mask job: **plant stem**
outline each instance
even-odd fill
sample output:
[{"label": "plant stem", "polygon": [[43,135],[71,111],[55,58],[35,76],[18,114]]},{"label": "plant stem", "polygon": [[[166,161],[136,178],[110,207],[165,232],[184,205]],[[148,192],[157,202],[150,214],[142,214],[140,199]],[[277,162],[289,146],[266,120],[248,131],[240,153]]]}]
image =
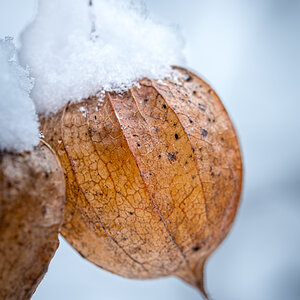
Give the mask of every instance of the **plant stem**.
[{"label": "plant stem", "polygon": [[96,32],[95,15],[93,11],[93,0],[89,0],[89,6],[90,8],[89,13],[91,22],[91,26],[90,39],[94,41],[97,37],[95,33],[96,33]]}]

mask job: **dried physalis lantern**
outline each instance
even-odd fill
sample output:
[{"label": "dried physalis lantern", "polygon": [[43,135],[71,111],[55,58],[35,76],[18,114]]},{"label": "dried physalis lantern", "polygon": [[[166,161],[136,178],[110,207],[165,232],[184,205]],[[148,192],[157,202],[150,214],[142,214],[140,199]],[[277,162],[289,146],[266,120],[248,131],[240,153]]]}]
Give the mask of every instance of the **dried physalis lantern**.
[{"label": "dried physalis lantern", "polygon": [[242,163],[237,137],[230,120],[221,102],[210,86],[194,74],[186,70],[177,68],[184,75],[176,81],[170,80],[157,81],[145,79],[140,81],[140,86],[132,88],[123,94],[107,93],[101,103],[95,96],[80,103],[68,105],[54,116],[42,120],[42,129],[46,139],[56,151],[65,170],[67,196],[63,223],[62,234],[70,244],[88,260],[109,271],[129,278],[154,278],[163,276],[174,275],[197,287],[206,295],[203,284],[203,268],[208,257],[225,237],[229,230],[235,216],[240,197],[242,178]]},{"label": "dried physalis lantern", "polygon": [[40,146],[36,147],[32,152],[25,152],[21,154],[16,154],[4,152],[0,153],[0,299],[30,299],[46,272],[51,259],[55,253],[59,243],[58,234],[63,215],[65,189],[63,172],[55,153],[46,143],[41,142]]}]

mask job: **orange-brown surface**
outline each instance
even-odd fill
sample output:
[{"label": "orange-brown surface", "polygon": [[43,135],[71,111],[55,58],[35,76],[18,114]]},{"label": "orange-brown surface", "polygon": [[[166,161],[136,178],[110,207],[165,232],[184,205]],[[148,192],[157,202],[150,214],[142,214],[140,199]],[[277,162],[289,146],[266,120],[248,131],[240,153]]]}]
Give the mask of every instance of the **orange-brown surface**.
[{"label": "orange-brown surface", "polygon": [[103,103],[94,97],[77,104],[68,105],[59,113],[42,121],[42,130],[48,143],[56,150],[65,171],[67,194],[62,233],[66,240],[86,258],[104,269],[131,278],[152,278],[170,275],[176,275],[198,288],[205,294],[203,286],[203,269],[206,259],[227,234],[233,221],[240,197],[242,178],[242,165],[237,137],[228,115],[219,99],[210,86],[194,74],[183,69],[178,69],[186,76],[177,83],[167,80],[161,82],[145,79],[140,82],[140,87],[134,87],[122,95],[107,92]]},{"label": "orange-brown surface", "polygon": [[13,300],[30,299],[35,290],[47,271],[50,262],[59,244],[58,233],[62,220],[65,195],[65,189],[63,173],[59,162],[54,152],[45,144],[43,143],[33,151],[20,154],[0,153],[0,299]]}]

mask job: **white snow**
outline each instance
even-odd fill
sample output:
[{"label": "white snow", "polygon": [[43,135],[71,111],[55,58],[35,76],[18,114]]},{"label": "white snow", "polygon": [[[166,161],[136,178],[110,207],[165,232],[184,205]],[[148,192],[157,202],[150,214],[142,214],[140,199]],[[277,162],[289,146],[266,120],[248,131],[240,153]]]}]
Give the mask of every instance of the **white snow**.
[{"label": "white snow", "polygon": [[182,65],[184,61],[182,53],[183,39],[175,28],[169,27],[154,23],[147,15],[146,11],[142,5],[132,5],[133,1],[109,0],[93,0],[93,6],[89,7],[89,0],[40,0],[38,12],[34,21],[24,31],[22,37],[22,46],[20,56],[21,61],[24,66],[28,65],[35,80],[35,85],[32,92],[32,97],[36,105],[38,112],[46,114],[57,111],[70,101],[75,102],[104,91],[112,91],[121,92],[129,88],[142,78],[161,79],[171,75],[171,65]]},{"label": "white snow", "polygon": [[39,143],[39,126],[33,102],[29,95],[30,92],[33,86],[33,81],[29,74],[28,70],[22,69],[16,61],[16,50],[11,38],[5,38],[6,40],[0,39],[0,123],[0,150],[5,151],[20,152],[33,149],[33,147]]}]

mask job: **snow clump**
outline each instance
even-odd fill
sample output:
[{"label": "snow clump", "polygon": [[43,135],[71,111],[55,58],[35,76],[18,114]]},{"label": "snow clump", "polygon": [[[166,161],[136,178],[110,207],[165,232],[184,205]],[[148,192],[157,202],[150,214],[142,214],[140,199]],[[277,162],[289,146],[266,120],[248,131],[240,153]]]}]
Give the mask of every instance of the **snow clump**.
[{"label": "snow clump", "polygon": [[39,142],[39,125],[34,104],[29,94],[33,86],[33,80],[30,76],[28,70],[21,68],[16,60],[16,50],[11,37],[4,39],[0,39],[0,151],[6,151],[19,153],[20,152],[32,150]]},{"label": "snow clump", "polygon": [[35,85],[32,92],[32,97],[36,105],[38,112],[44,114],[55,113],[70,101],[76,102],[93,95],[99,95],[105,91],[114,91],[121,93],[136,84],[141,78],[160,79],[172,76],[172,65],[182,65],[184,61],[182,53],[183,40],[178,31],[173,28],[154,23],[142,9],[136,9],[135,2],[123,0],[39,0],[38,12],[33,22],[25,30],[22,35],[22,47],[20,55],[21,62],[24,66],[28,65],[35,80]]}]

